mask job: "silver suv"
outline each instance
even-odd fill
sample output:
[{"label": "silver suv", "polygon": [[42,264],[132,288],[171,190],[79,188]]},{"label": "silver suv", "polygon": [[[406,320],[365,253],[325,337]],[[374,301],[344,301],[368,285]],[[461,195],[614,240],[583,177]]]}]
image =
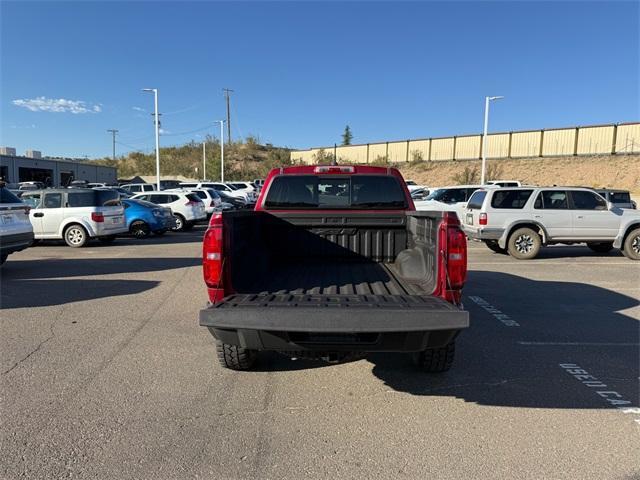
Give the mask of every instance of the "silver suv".
[{"label": "silver suv", "polygon": [[636,210],[622,209],[607,201],[593,190],[585,188],[559,187],[530,187],[508,188],[477,190],[471,197],[461,217],[462,228],[469,238],[483,241],[492,250],[499,253],[508,253],[518,259],[534,259],[542,246],[561,243],[567,244],[584,243],[592,250],[598,252],[607,252],[614,248],[620,248],[626,257],[640,261],[640,213]]}]

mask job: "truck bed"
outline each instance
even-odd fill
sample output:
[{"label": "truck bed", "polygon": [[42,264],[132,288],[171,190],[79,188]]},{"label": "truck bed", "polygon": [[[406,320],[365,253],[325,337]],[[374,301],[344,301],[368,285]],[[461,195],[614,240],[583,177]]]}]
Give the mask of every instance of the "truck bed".
[{"label": "truck bed", "polygon": [[388,264],[369,262],[350,262],[324,261],[322,262],[301,262],[278,264],[270,269],[268,276],[258,276],[253,279],[247,288],[243,288],[243,293],[253,293],[263,295],[275,294],[279,295],[290,294],[315,295],[319,294],[336,295],[403,295],[408,296],[416,292],[408,284],[394,274]]}]

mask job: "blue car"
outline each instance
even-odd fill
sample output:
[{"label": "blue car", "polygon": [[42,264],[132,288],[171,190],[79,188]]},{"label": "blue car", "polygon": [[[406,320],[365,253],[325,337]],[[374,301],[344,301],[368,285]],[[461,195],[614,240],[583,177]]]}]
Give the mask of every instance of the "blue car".
[{"label": "blue car", "polygon": [[147,238],[152,232],[157,235],[162,235],[167,231],[175,227],[175,219],[172,214],[170,209],[146,201],[133,199],[120,199],[125,209],[125,222],[131,234],[137,238]]}]

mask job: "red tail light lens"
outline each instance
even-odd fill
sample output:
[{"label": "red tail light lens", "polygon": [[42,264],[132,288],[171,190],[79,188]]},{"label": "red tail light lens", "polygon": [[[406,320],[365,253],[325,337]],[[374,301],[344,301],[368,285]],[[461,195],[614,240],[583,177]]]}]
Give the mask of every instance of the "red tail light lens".
[{"label": "red tail light lens", "polygon": [[458,304],[461,298],[461,290],[466,280],[467,272],[467,246],[465,234],[460,230],[460,224],[457,215],[452,212],[446,212],[444,216],[443,220],[439,228],[439,260],[438,264],[440,285],[438,291],[438,295],[450,302]]},{"label": "red tail light lens", "polygon": [[92,211],[91,216],[92,221],[99,223],[103,223],[104,221],[104,215],[101,213],[97,212],[93,212]]},{"label": "red tail light lens", "polygon": [[351,166],[319,166],[314,168],[314,173],[319,174],[326,174],[355,173],[355,167]]},{"label": "red tail light lens", "polygon": [[488,219],[488,217],[486,213],[480,213],[479,218],[479,225],[487,225]]},{"label": "red tail light lens", "polygon": [[214,214],[211,218],[208,230],[206,231],[203,242],[203,276],[208,289],[209,297],[211,302],[216,302],[224,299],[223,276],[223,227],[222,214]]}]

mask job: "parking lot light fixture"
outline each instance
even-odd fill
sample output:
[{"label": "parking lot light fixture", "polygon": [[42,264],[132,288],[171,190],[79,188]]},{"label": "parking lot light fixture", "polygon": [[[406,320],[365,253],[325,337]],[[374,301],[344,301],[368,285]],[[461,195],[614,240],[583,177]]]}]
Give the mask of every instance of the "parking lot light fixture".
[{"label": "parking lot light fixture", "polygon": [[224,180],[224,126],[225,120],[219,120],[215,122],[220,124],[220,139],[221,161],[221,181],[223,184]]},{"label": "parking lot light fixture", "polygon": [[154,109],[155,137],[156,163],[157,190],[160,191],[160,163],[159,140],[159,126],[158,103],[158,88],[144,88],[143,91],[154,94]]},{"label": "parking lot light fixture", "polygon": [[489,105],[490,101],[495,100],[503,99],[505,96],[486,96],[485,100],[484,125],[482,143],[482,159],[481,180],[481,184],[484,185],[486,178],[486,150],[488,126],[489,116]]}]

